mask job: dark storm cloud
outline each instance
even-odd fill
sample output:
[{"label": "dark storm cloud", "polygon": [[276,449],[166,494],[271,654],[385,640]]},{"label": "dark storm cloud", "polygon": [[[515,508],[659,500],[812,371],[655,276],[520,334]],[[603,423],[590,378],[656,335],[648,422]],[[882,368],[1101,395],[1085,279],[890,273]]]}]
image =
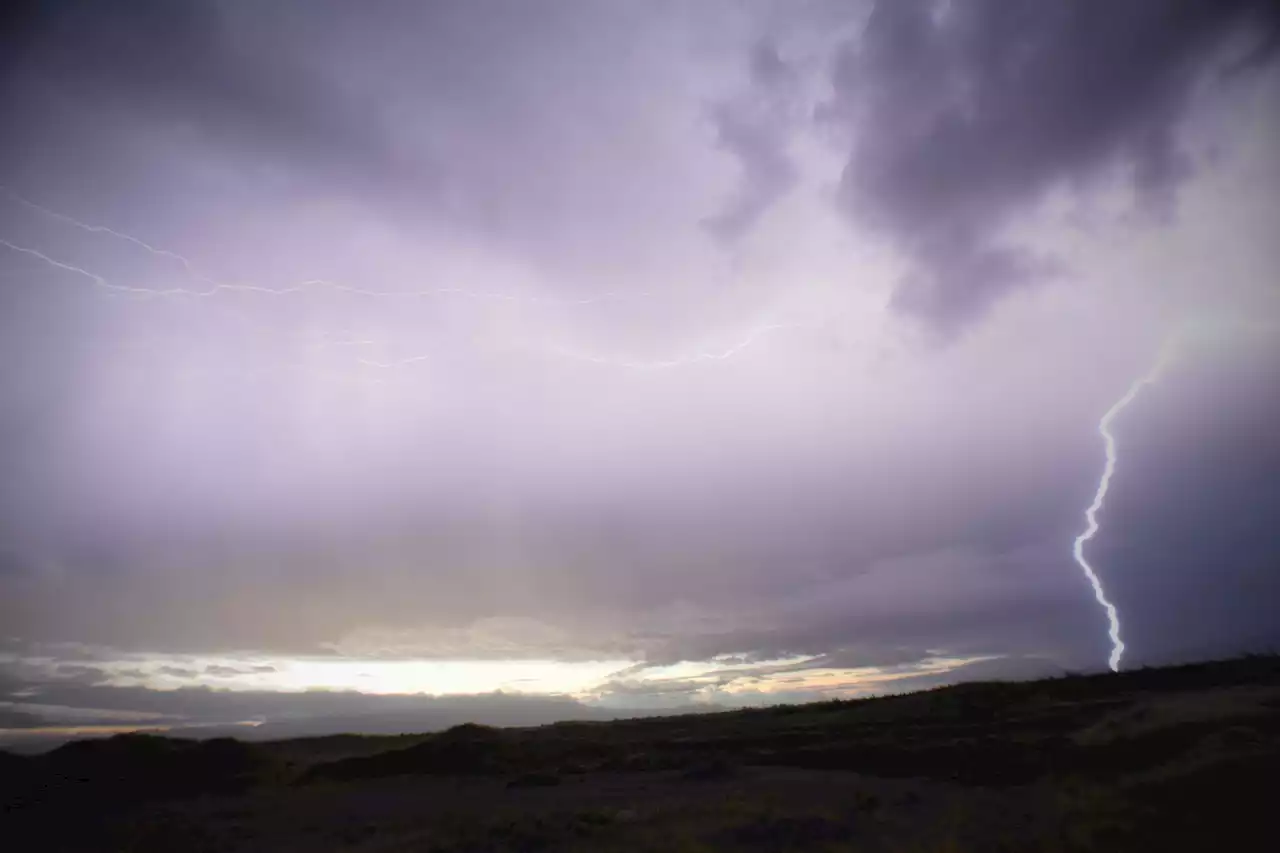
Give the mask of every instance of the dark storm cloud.
[{"label": "dark storm cloud", "polygon": [[[9,34],[11,72],[0,80],[16,110],[4,149],[7,180],[30,178],[13,170],[19,165],[42,171],[50,161],[48,128],[63,125],[70,136],[73,123],[97,124],[100,148],[90,149],[90,166],[112,150],[112,137],[121,127],[151,124],[164,132],[180,132],[203,144],[271,164],[278,174],[290,174],[294,187],[318,174],[360,196],[397,191],[422,195],[430,183],[424,162],[399,160],[389,148],[380,118],[369,101],[347,96],[318,80],[316,70],[291,34],[288,14],[245,16],[246,7],[230,4],[136,0],[108,5],[76,0],[39,6]],[[59,146],[79,146],[70,137]]]},{"label": "dark storm cloud", "polygon": [[754,224],[773,202],[782,196],[795,180],[795,172],[783,151],[777,128],[744,115],[744,111],[723,105],[713,113],[720,144],[741,162],[743,172],[741,185],[734,200],[727,209],[706,221],[708,229],[720,239],[732,240],[741,236]]},{"label": "dark storm cloud", "polygon": [[705,223],[710,232],[722,240],[733,241],[747,232],[773,203],[783,196],[796,182],[796,170],[785,149],[787,134],[786,106],[795,83],[794,72],[780,57],[775,46],[767,41],[760,41],[749,55],[750,87],[747,94],[736,100],[717,105],[712,112],[719,145],[738,159],[742,172],[739,186],[728,207]]},{"label": "dark storm cloud", "polygon": [[763,87],[775,88],[788,85],[794,82],[795,74],[790,65],[782,59],[776,46],[769,39],[760,39],[750,51],[749,60],[750,79],[756,84]]},{"label": "dark storm cloud", "polygon": [[[722,96],[700,97],[695,107],[665,95],[690,60],[666,38],[684,20],[650,14],[641,6],[565,0],[542,4],[495,0],[464,2],[275,3],[129,0],[109,6],[87,2],[51,5],[27,20],[7,74],[0,80],[10,112],[0,147],[0,182],[47,204],[156,234],[194,222],[204,231],[234,229],[236,219],[270,204],[339,205],[362,216],[343,230],[369,224],[421,239],[423,229],[437,229],[462,242],[479,239],[504,256],[539,266],[548,287],[570,295],[623,283],[639,291],[671,272],[672,255],[704,251],[705,235],[690,227],[721,207],[719,199],[690,201],[691,188],[704,189],[706,159],[683,159],[690,145],[705,146],[720,125],[725,161],[741,157],[745,172],[741,192],[724,213],[730,230],[743,230],[777,195],[789,172],[751,97],[736,102],[722,120],[706,113]],[[377,259],[364,254],[345,268],[321,261],[331,239],[303,241],[308,265],[325,266],[325,277],[364,274]],[[760,92],[779,85],[777,73],[756,62]],[[160,205],[175,217],[164,229],[148,219]],[[260,259],[240,274],[262,276]],[[296,223],[287,220],[270,224],[284,231]],[[701,14],[688,18],[695,28],[705,25]]]},{"label": "dark storm cloud", "polygon": [[[914,269],[900,282],[893,305],[949,335],[980,317],[1004,295],[1043,280],[1047,262],[1010,243],[1000,232],[1055,187],[1078,187],[1121,168],[1144,207],[1166,212],[1193,165],[1177,138],[1192,92],[1228,37],[1265,28],[1253,41],[1273,36],[1279,19],[1276,5],[1265,0],[1130,0],[1113,3],[1083,3],[1060,0],[1013,5],[995,0],[949,2],[877,2],[862,36],[843,49],[834,73],[835,98],[825,116],[849,122],[857,137],[841,183],[841,202],[857,221],[881,229],[911,258]],[[1253,53],[1254,65],[1270,53]]]}]

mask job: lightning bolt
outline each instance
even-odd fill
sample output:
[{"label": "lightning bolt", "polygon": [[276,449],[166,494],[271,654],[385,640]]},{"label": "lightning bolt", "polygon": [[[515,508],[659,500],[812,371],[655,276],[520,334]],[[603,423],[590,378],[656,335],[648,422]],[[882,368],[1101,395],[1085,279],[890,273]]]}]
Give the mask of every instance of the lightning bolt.
[{"label": "lightning bolt", "polygon": [[153,245],[135,236],[104,225],[91,224],[33,202],[0,185],[0,192],[17,203],[44,216],[91,234],[104,234],[133,245],[156,257],[170,259],[180,264],[189,277],[205,285],[205,289],[177,288],[146,288],[107,284],[102,278],[77,267],[55,260],[37,250],[19,247],[0,239],[0,244],[38,258],[54,266],[90,277],[102,286],[114,291],[144,297],[182,297],[207,298],[223,293],[247,293],[271,296],[283,296],[324,289],[373,298],[457,296],[490,301],[550,305],[592,305],[615,301],[626,301],[652,298],[653,294],[647,291],[609,291],[586,297],[552,297],[496,291],[485,291],[456,286],[446,286],[405,290],[382,290],[359,287],[327,279],[315,278],[280,287],[271,287],[255,284],[222,282],[204,273],[188,258],[180,253]]},{"label": "lightning bolt", "polygon": [[[0,237],[0,246],[33,257],[50,266],[88,279],[93,285],[113,294],[145,298],[186,296],[204,298],[223,292],[245,292],[276,296],[302,292],[311,287],[325,286],[340,291],[374,297],[451,294],[512,301],[570,304],[586,304],[633,295],[648,297],[649,293],[627,294],[609,293],[585,299],[548,299],[542,297],[471,291],[464,288],[438,288],[427,291],[379,291],[353,287],[322,279],[309,280],[287,288],[272,288],[255,285],[219,283],[200,274],[189,260],[175,252],[154,247],[144,241],[103,226],[89,225],[22,200],[26,204],[62,221],[66,221],[92,233],[106,233],[135,244],[154,254],[178,259],[193,276],[212,285],[209,289],[200,291],[183,288],[145,288],[112,283],[104,277],[85,268],[53,257],[40,250],[16,244]],[[823,329],[831,324],[769,323],[751,329],[736,342],[722,349],[703,349],[666,358],[645,360],[596,355],[556,345],[528,347],[567,360],[639,372],[668,370],[697,364],[727,361],[779,331],[806,328]],[[366,368],[392,369],[427,361],[430,356],[416,355],[388,362],[365,357],[357,358],[355,362]],[[368,345],[369,341],[325,342],[322,346],[353,344]]]},{"label": "lightning bolt", "polygon": [[790,323],[772,323],[752,329],[738,341],[727,348],[715,350],[700,350],[665,359],[649,360],[633,360],[594,355],[556,346],[549,347],[545,350],[558,357],[579,362],[634,371],[660,371],[702,363],[726,361],[757,344],[766,337],[780,330],[802,328],[802,324]]},{"label": "lightning bolt", "polygon": [[34,257],[55,268],[70,272],[89,279],[97,286],[111,292],[132,292],[132,288],[112,284],[104,278],[81,267],[52,258],[38,250],[14,244],[0,237],[0,245],[14,251]]},{"label": "lightning bolt", "polygon": [[[783,330],[824,327],[828,324],[770,323],[751,329],[740,340],[722,349],[703,349],[663,359],[641,360],[596,355],[556,345],[529,348],[568,360],[637,372],[662,371],[703,363],[724,362],[757,345],[765,338]],[[411,292],[369,291],[317,280],[287,289],[274,289],[250,285],[219,284],[207,291],[196,291],[180,288],[157,289],[136,287],[112,283],[102,276],[80,266],[57,259],[37,249],[18,245],[0,237],[0,246],[36,258],[50,266],[88,279],[93,285],[110,293],[143,298],[185,296],[208,297],[219,291],[241,291],[261,293],[275,296],[300,291],[310,284],[327,283],[340,290],[372,296],[405,295]],[[430,360],[430,355],[415,355],[391,361],[383,361],[368,357],[356,357],[355,362],[362,367],[389,370],[406,367]],[[315,345],[321,347],[352,346],[367,346],[375,342],[365,340],[324,340]],[[462,289],[437,289],[434,293],[468,293]],[[125,238],[150,249],[149,245],[131,238]],[[154,250],[159,253],[181,257],[165,250]],[[579,304],[590,300],[573,300]]]},{"label": "lightning bolt", "polygon": [[1096,599],[1104,610],[1108,621],[1108,634],[1111,644],[1109,668],[1118,673],[1121,659],[1126,647],[1120,636],[1121,628],[1118,610],[1108,597],[1096,572],[1085,557],[1083,546],[1093,538],[1100,528],[1097,516],[1103,506],[1117,463],[1117,443],[1110,427],[1117,416],[1135,400],[1144,387],[1157,381],[1172,358],[1175,342],[1172,340],[1163,347],[1154,366],[1144,375],[1133,381],[1124,395],[1112,405],[1099,421],[1098,430],[1103,439],[1106,459],[1098,487],[1091,503],[1085,513],[1087,528],[1074,539],[1073,555],[1090,583]]},{"label": "lightning bolt", "polygon": [[[188,297],[202,300],[224,293],[241,293],[277,297],[323,289],[374,298],[444,296],[451,295],[503,302],[552,305],[588,305],[610,301],[651,298],[649,291],[607,292],[583,298],[550,297],[448,286],[413,290],[380,290],[358,287],[326,279],[310,279],[282,287],[219,281],[203,272],[193,261],[181,254],[104,225],[91,224],[31,201],[0,185],[0,192],[15,202],[41,215],[90,234],[101,234],[129,243],[153,256],[177,262],[190,278],[206,286],[201,289],[185,287],[139,287],[115,283],[86,268],[50,255],[39,249],[18,245],[0,237],[0,246],[36,259],[46,265],[87,279],[92,285],[115,295],[144,299]],[[700,349],[664,358],[645,360],[593,354],[555,344],[527,344],[521,348],[572,361],[637,372],[663,371],[695,365],[729,361],[779,331],[799,329],[825,330],[833,324],[830,318],[820,323],[769,323],[748,329],[736,342],[724,348]],[[429,361],[430,355],[415,355],[387,361],[366,356],[355,357],[355,365],[389,371]],[[365,340],[323,341],[316,343],[317,348],[370,346],[375,342]],[[252,327],[246,316],[239,319]]]},{"label": "lightning bolt", "polygon": [[[769,323],[750,328],[734,343],[724,348],[698,349],[671,357],[646,360],[595,354],[554,344],[527,344],[516,346],[537,354],[550,355],[564,360],[635,372],[658,372],[704,364],[710,364],[729,361],[749,349],[756,348],[768,338],[780,332],[802,330],[813,332],[829,332],[838,327],[843,314],[837,314],[831,319],[819,322],[801,322]],[[428,360],[429,355],[417,355],[390,362],[384,362],[361,358],[357,361],[364,366],[389,369],[410,365]]]},{"label": "lightning bolt", "polygon": [[[552,344],[544,345],[527,345],[519,347],[535,353],[548,354],[566,360],[631,371],[657,371],[689,366],[696,364],[727,361],[747,349],[758,344],[762,339],[774,332],[786,329],[805,328],[801,323],[779,324],[775,323],[754,328],[728,348],[713,350],[700,350],[664,359],[642,360],[596,355]],[[404,367],[430,360],[432,356],[423,354],[411,356],[391,361],[383,361],[362,357],[355,360],[362,366],[388,370]]]},{"label": "lightning bolt", "polygon": [[0,191],[14,201],[45,216],[67,224],[89,233],[107,234],[115,238],[138,246],[154,256],[170,258],[180,263],[191,277],[208,284],[217,286],[217,282],[202,276],[185,256],[169,250],[155,247],[131,235],[118,231],[107,226],[88,224],[30,201],[6,187],[0,187]]}]

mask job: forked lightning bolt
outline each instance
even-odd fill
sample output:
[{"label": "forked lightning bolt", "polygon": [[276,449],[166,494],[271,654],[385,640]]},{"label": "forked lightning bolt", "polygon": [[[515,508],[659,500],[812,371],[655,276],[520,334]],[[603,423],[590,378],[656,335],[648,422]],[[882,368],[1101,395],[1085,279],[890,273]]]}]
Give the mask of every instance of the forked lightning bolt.
[{"label": "forked lightning bolt", "polygon": [[1118,610],[1106,594],[1098,575],[1085,557],[1084,546],[1099,530],[1098,514],[1102,509],[1117,463],[1117,444],[1110,427],[1114,420],[1138,395],[1144,387],[1156,381],[1167,365],[1172,355],[1172,345],[1165,345],[1155,365],[1148,373],[1134,381],[1123,396],[1105,413],[1099,422],[1098,429],[1103,439],[1106,459],[1099,484],[1092,501],[1085,513],[1087,524],[1086,529],[1075,539],[1073,549],[1074,557],[1090,583],[1096,599],[1105,611],[1108,622],[1108,634],[1111,644],[1109,666],[1112,671],[1118,671],[1121,659],[1126,647],[1120,636],[1121,628]]}]

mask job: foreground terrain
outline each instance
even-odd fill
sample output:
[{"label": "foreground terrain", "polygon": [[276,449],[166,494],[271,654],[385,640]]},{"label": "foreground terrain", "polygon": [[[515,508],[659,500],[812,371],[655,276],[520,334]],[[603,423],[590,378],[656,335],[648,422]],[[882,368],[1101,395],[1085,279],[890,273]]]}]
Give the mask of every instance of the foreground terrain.
[{"label": "foreground terrain", "polygon": [[250,851],[633,851],[1174,851],[1279,849],[1270,812],[1280,759],[1280,657],[1261,656],[1208,664],[1016,683],[975,683],[892,697],[652,719],[500,729],[465,724],[436,734],[389,737],[338,736],[249,744],[227,739],[191,741],[136,734],[70,744],[36,757],[0,756],[0,850]]}]

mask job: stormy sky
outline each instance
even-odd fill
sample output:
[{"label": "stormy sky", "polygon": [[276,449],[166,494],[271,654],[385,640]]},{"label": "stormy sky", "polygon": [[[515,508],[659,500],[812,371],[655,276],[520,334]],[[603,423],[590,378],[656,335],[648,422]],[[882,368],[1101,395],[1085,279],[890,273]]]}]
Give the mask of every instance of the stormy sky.
[{"label": "stormy sky", "polygon": [[855,696],[955,680],[1106,668],[1107,620],[1070,551],[1104,466],[1098,419],[1167,351],[1168,365],[1115,421],[1118,465],[1088,556],[1120,613],[1127,666],[1280,648],[1280,157],[1280,9],[1265,0],[770,2],[191,0],[7,4],[0,54],[0,727],[268,722],[310,715],[447,713],[525,721],[604,712]]}]

